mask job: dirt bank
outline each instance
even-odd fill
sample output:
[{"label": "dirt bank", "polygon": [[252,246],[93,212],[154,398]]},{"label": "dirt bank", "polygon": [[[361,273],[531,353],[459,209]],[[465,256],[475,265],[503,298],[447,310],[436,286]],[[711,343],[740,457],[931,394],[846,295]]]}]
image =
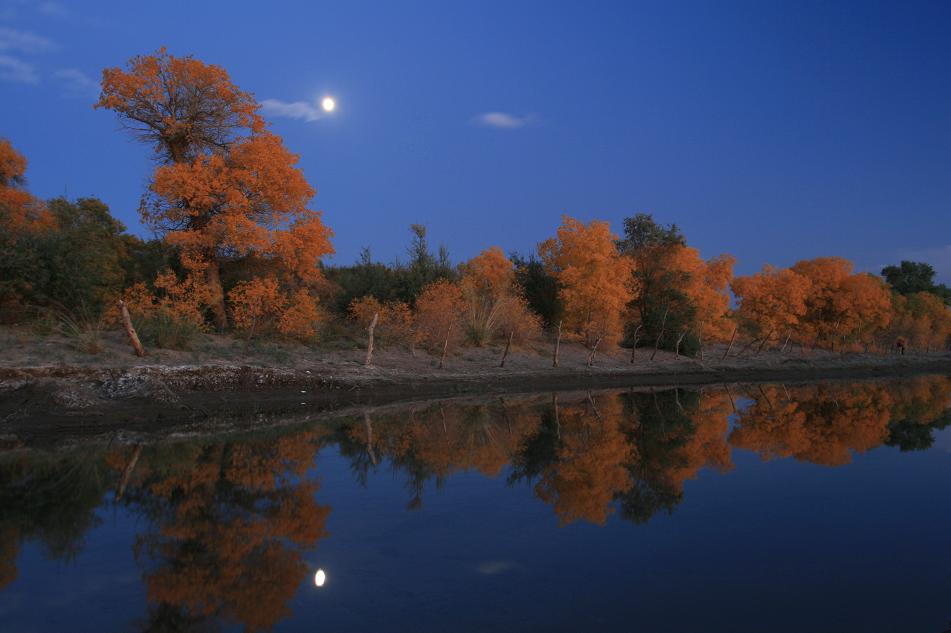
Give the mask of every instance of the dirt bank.
[{"label": "dirt bank", "polygon": [[[444,369],[438,369],[438,359],[419,351],[415,356],[404,350],[380,350],[372,367],[363,367],[363,350],[356,345],[334,349],[294,348],[229,348],[212,346],[196,352],[160,352],[141,360],[131,356],[119,340],[98,355],[81,355],[65,346],[68,342],[45,339],[41,346],[30,338],[4,348],[0,357],[0,433],[35,425],[66,431],[143,428],[156,425],[189,427],[202,424],[210,418],[273,416],[307,407],[308,412],[320,413],[345,408],[460,395],[638,386],[693,385],[716,383],[888,377],[924,373],[951,373],[951,354],[886,356],[821,352],[781,354],[775,351],[723,358],[723,347],[706,349],[705,360],[681,358],[662,352],[649,361],[650,351],[638,351],[632,364],[629,350],[619,349],[597,356],[593,367],[586,367],[586,352],[580,345],[563,345],[558,369],[552,367],[548,346],[517,350],[508,357],[505,368],[499,367],[500,349],[466,349],[448,359]],[[42,356],[59,362],[36,363]]]}]

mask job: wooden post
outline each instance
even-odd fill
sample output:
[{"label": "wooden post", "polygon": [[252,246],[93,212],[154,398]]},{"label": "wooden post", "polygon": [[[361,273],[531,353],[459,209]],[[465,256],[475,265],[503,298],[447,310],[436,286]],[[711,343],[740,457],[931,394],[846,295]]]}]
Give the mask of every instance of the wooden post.
[{"label": "wooden post", "polygon": [[561,319],[558,323],[557,332],[554,348],[553,355],[553,362],[552,366],[557,368],[559,365],[559,354],[560,342],[562,331],[562,322]]},{"label": "wooden post", "polygon": [[633,336],[632,353],[631,351],[630,363],[633,364],[635,360],[635,356],[638,342],[639,342],[639,332],[643,324],[639,324],[635,329]]},{"label": "wooden post", "polygon": [[453,325],[454,323],[450,322],[446,335],[443,348],[438,367],[439,369],[443,368],[445,358],[447,353],[449,340]]},{"label": "wooden post", "polygon": [[659,348],[660,342],[665,330],[666,319],[669,312],[669,305],[665,308],[665,312],[662,318],[662,322],[660,330],[655,342],[655,346],[652,354],[649,360],[653,361]]},{"label": "wooden post", "polygon": [[374,331],[378,321],[379,313],[375,313],[368,327],[368,344],[365,362],[365,367],[370,367],[371,365],[374,346]]},{"label": "wooden post", "polygon": [[728,356],[733,347],[736,338],[737,332],[737,327],[734,327],[728,347],[725,352],[723,356],[724,361]]},{"label": "wooden post", "polygon": [[118,304],[119,306],[124,327],[137,356],[142,357],[146,355],[143,347],[139,339],[132,323],[130,315],[124,300],[119,300]]},{"label": "wooden post", "polygon": [[602,336],[599,336],[596,340],[591,350],[587,360],[587,367],[591,367],[593,364],[594,357],[599,344],[602,340]]},{"label": "wooden post", "polygon": [[508,355],[513,338],[514,334],[514,330],[511,330],[501,360],[500,364],[500,368],[504,368],[506,359]]}]

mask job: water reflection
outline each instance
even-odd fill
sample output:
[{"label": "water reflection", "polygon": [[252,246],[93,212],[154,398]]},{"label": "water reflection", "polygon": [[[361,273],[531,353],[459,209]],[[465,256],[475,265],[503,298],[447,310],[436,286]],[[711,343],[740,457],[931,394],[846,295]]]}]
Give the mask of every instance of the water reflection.
[{"label": "water reflection", "polygon": [[310,576],[319,588],[327,577],[304,560],[328,535],[325,526],[332,508],[322,503],[316,452],[333,445],[348,459],[356,481],[367,486],[372,472],[391,471],[405,483],[407,510],[424,509],[427,495],[457,472],[468,471],[500,479],[547,504],[560,526],[579,521],[602,525],[615,513],[628,522],[644,523],[659,513],[672,513],[684,497],[684,484],[705,468],[725,473],[734,469],[732,449],[752,450],[766,460],[788,458],[828,466],[842,466],[856,454],[887,444],[908,452],[931,447],[935,431],[950,424],[951,382],[947,377],[929,376],[893,382],[831,383],[816,385],[738,385],[690,389],[623,390],[567,393],[448,402],[379,409],[301,429],[135,445],[90,446],[50,452],[19,449],[0,452],[0,592],[17,579],[21,545],[38,542],[47,557],[68,562],[83,549],[85,535],[101,521],[101,509],[111,507],[139,518],[133,553],[148,600],[148,611],[136,625],[143,630],[184,630],[218,622],[239,624],[249,630],[267,630],[289,615],[292,596]]}]

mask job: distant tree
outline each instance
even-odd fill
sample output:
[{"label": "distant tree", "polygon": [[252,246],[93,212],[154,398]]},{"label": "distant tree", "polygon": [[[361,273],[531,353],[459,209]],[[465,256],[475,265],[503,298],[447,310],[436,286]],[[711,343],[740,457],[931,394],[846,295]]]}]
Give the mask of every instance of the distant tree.
[{"label": "distant tree", "polygon": [[96,198],[84,198],[71,202],[62,197],[49,202],[48,207],[52,227],[44,231],[26,233],[0,255],[0,275],[8,288],[13,287],[24,301],[35,306],[50,307],[71,312],[81,311],[96,315],[101,311],[108,299],[118,295],[126,280],[127,246],[133,238],[125,233],[125,227],[109,213],[108,207]]},{"label": "distant tree", "polygon": [[398,290],[395,297],[414,306],[424,287],[440,280],[455,280],[458,276],[451,263],[447,249],[441,245],[436,256],[430,250],[427,238],[427,230],[425,226],[420,224],[412,224],[410,228],[413,237],[411,244],[407,250],[409,257],[409,264],[397,265]]},{"label": "distant tree", "polygon": [[943,284],[936,284],[934,280],[936,273],[933,267],[928,263],[904,260],[898,265],[890,265],[882,269],[881,274],[889,285],[898,293],[904,295],[909,295],[921,292],[927,292],[935,295],[951,305],[951,289]]},{"label": "distant tree", "polygon": [[346,313],[354,301],[371,296],[379,302],[385,302],[395,300],[400,296],[399,271],[395,268],[380,262],[373,261],[369,248],[364,248],[357,262],[351,265],[328,267],[324,269],[326,277],[337,286],[334,302],[334,306],[339,313]]},{"label": "distant tree", "polygon": [[624,221],[625,237],[618,242],[618,250],[634,262],[632,283],[636,294],[629,305],[628,335],[637,330],[640,342],[694,354],[701,340],[720,340],[729,336],[731,328],[726,318],[729,306],[728,290],[735,258],[728,255],[722,255],[705,262],[697,250],[686,245],[686,240],[676,225],[661,226],[648,214],[639,214]]},{"label": "distant tree", "polygon": [[639,213],[631,217],[625,218],[623,222],[624,238],[618,242],[618,247],[621,252],[626,253],[659,247],[667,247],[676,245],[687,246],[686,238],[675,223],[665,226],[658,224],[654,219],[652,214]]},{"label": "distant tree", "polygon": [[515,253],[511,253],[510,258],[514,266],[515,279],[520,288],[531,310],[541,317],[544,327],[549,328],[555,327],[564,316],[564,304],[560,295],[560,285],[556,276],[546,270],[544,264],[531,253],[527,258]]}]

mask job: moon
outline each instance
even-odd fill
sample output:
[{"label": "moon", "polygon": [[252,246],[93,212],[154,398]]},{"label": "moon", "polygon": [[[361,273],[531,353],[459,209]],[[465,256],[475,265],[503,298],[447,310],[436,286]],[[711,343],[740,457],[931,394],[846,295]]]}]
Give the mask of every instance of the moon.
[{"label": "moon", "polygon": [[324,111],[329,113],[335,110],[336,104],[334,99],[329,96],[325,96],[321,101],[321,106]]},{"label": "moon", "polygon": [[323,569],[318,569],[314,576],[314,583],[317,588],[324,586],[326,579],[326,574]]}]

